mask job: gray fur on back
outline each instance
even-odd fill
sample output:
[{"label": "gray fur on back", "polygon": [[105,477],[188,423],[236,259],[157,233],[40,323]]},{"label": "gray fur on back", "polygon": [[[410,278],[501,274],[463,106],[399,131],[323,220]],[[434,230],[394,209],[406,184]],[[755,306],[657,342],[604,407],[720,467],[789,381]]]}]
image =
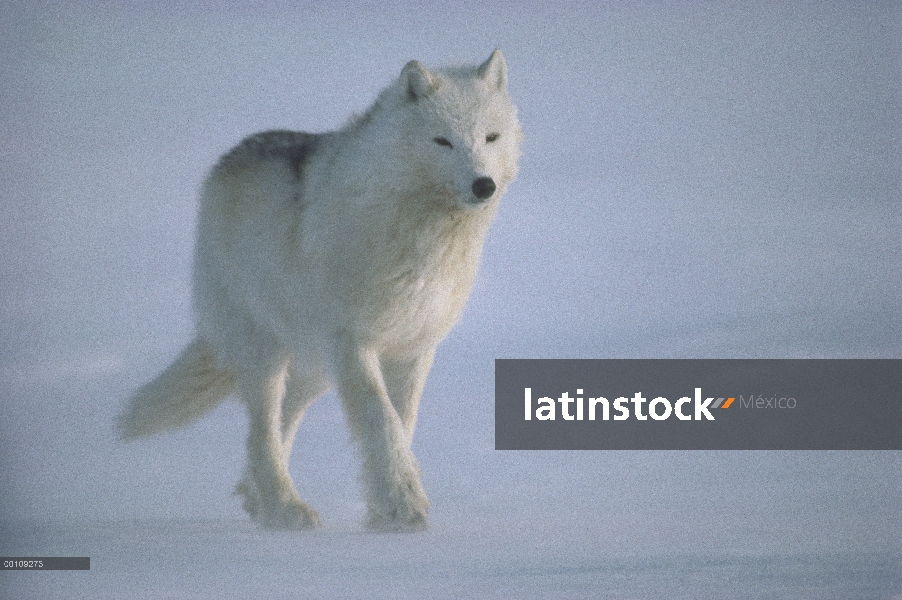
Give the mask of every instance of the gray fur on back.
[{"label": "gray fur on back", "polygon": [[249,166],[265,160],[284,160],[296,178],[300,180],[303,175],[304,166],[315,151],[320,135],[284,130],[271,130],[251,135],[246,138],[221,158],[216,169],[229,173],[236,173]]}]

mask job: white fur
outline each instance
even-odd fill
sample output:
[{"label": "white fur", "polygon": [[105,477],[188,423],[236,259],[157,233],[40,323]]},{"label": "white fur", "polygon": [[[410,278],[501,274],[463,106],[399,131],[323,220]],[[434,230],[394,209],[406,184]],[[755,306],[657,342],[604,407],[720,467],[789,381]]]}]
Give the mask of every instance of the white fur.
[{"label": "white fur", "polygon": [[[406,65],[397,81],[382,92],[372,108],[340,130],[315,136],[273,131],[248,138],[223,158],[206,181],[201,198],[194,273],[194,298],[198,337],[167,371],[137,392],[120,420],[124,437],[136,437],[191,422],[235,391],[247,405],[250,417],[247,469],[237,489],[250,516],[268,528],[301,528],[319,525],[319,515],[297,495],[287,467],[295,432],[305,409],[333,385],[338,388],[351,429],[362,450],[369,526],[379,529],[419,529],[427,526],[428,503],[410,447],[419,401],[436,347],[460,316],[476,276],[483,240],[504,191],[515,175],[521,137],[515,109],[507,94],[505,61],[497,49],[483,65],[430,72],[415,60]],[[474,181],[490,177],[497,189],[487,198],[479,199]]]}]

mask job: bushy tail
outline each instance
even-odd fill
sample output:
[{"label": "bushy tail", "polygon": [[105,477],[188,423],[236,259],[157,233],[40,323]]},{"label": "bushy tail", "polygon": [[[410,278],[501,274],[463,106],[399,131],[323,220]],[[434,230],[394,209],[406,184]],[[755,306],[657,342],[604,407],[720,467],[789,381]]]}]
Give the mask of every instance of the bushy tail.
[{"label": "bushy tail", "polygon": [[217,369],[215,355],[204,341],[196,338],[164,372],[154,380],[140,388],[130,399],[125,410],[119,419],[119,428],[122,439],[130,439],[155,434],[168,429],[186,425],[196,420],[217,406],[236,389],[235,376],[230,372]]}]

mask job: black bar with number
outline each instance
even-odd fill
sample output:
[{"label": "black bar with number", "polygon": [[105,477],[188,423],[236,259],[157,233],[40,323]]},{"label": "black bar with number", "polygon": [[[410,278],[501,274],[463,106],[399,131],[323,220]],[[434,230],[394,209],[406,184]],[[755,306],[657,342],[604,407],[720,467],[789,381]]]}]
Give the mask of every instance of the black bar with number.
[{"label": "black bar with number", "polygon": [[0,570],[90,570],[90,557],[0,557]]}]

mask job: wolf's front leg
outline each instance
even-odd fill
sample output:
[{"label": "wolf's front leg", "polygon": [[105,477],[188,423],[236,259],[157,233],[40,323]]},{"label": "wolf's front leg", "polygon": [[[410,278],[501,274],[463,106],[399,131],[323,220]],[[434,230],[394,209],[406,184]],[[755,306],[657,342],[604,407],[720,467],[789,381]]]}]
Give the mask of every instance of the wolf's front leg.
[{"label": "wolf's front leg", "polygon": [[425,529],[428,525],[429,503],[420,481],[419,470],[410,448],[411,441],[404,424],[388,395],[378,355],[373,349],[347,344],[339,358],[338,385],[345,411],[352,431],[361,446],[364,462],[363,475],[368,504],[368,525],[373,529],[406,531]]},{"label": "wolf's front leg", "polygon": [[430,350],[412,358],[400,359],[382,359],[382,369],[388,395],[400,418],[406,434],[411,442],[417,417],[419,403],[433,360],[435,349]]},{"label": "wolf's front leg", "polygon": [[287,364],[284,360],[281,364],[257,365],[255,369],[241,373],[239,380],[241,395],[247,406],[250,417],[250,428],[247,442],[248,462],[246,474],[236,491],[245,497],[244,507],[256,521],[264,527],[272,529],[295,529],[312,528],[320,525],[320,519],[316,511],[303,501],[296,492],[283,456],[282,409]]}]

